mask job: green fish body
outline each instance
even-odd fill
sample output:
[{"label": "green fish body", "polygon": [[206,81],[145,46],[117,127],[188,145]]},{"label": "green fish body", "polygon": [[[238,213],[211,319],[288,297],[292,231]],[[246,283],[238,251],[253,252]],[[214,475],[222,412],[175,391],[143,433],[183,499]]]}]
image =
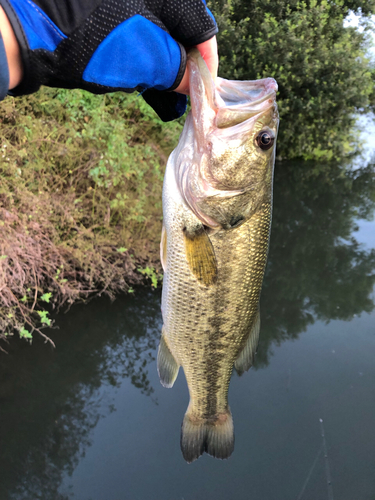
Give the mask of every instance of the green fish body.
[{"label": "green fish body", "polygon": [[163,189],[163,209],[164,219],[161,244],[161,258],[164,270],[162,301],[163,327],[158,356],[158,368],[161,384],[171,388],[182,365],[189,389],[190,401],[182,426],[181,447],[184,459],[191,463],[204,452],[218,458],[226,458],[231,455],[234,445],[233,423],[227,396],[233,365],[240,375],[252,365],[259,338],[259,300],[267,257],[272,207],[272,187],[278,117],[275,99],[277,84],[272,78],[251,82],[237,82],[219,79],[215,87],[204,61],[195,49],[188,56],[192,110],[188,116],[178,145],[168,160]]}]

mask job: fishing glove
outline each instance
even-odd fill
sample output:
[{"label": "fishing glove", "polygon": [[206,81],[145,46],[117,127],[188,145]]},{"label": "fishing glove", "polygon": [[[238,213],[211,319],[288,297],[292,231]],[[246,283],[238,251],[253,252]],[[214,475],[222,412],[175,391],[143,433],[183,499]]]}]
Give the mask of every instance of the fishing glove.
[{"label": "fishing glove", "polygon": [[170,90],[177,88],[185,72],[186,62],[185,48],[207,41],[218,32],[214,18],[205,5],[204,0],[0,0],[0,4],[6,12],[20,45],[24,71],[22,83],[8,93],[17,96],[35,92],[42,85],[64,88],[81,88],[97,94],[121,90],[127,92],[139,91],[164,121],[175,119],[185,113],[187,97]]}]

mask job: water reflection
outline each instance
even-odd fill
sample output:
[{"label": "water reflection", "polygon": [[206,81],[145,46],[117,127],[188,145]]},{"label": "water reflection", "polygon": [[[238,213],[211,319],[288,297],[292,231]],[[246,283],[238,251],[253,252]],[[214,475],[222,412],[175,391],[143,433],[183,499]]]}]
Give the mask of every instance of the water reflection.
[{"label": "water reflection", "polygon": [[363,312],[371,312],[375,306],[372,294],[375,281],[375,249],[365,250],[355,237],[358,218],[372,220],[375,207],[375,162],[352,171],[345,166],[319,166],[296,162],[279,165],[276,171],[274,189],[274,210],[269,259],[261,299],[262,323],[259,348],[255,367],[261,367],[268,364],[272,343],[279,343],[289,338],[295,338],[317,319],[328,321],[337,319],[349,320]]},{"label": "water reflection", "polygon": [[[48,345],[36,342],[31,348],[23,343],[11,342],[8,356],[0,355],[0,499],[35,499],[66,500],[58,491],[63,476],[72,472],[90,444],[92,430],[102,415],[114,410],[113,401],[107,399],[105,386],[117,387],[125,377],[143,393],[152,397],[153,389],[149,381],[148,367],[154,356],[160,333],[160,294],[138,291],[135,297],[122,298],[112,304],[104,300],[97,300],[82,308],[74,308],[66,315],[59,315],[60,330],[52,333],[58,348],[53,352]],[[258,368],[268,364],[273,343],[296,337],[318,318],[327,321],[335,319],[348,320],[364,311],[374,310],[374,301],[371,295],[375,280],[375,251],[362,248],[355,238],[357,218],[371,218],[375,207],[374,164],[352,171],[336,166],[325,169],[304,163],[283,164],[276,168],[274,214],[269,261],[261,302],[262,318],[261,338],[256,364]]]},{"label": "water reflection", "polygon": [[9,355],[0,357],[0,498],[33,499],[38,498],[60,500],[64,498],[57,491],[64,473],[71,473],[90,444],[90,432],[103,414],[114,410],[111,400],[105,401],[105,385],[117,386],[126,377],[146,395],[151,395],[153,391],[148,379],[148,365],[153,358],[160,329],[160,294],[148,292],[110,304],[107,300],[97,300],[82,308],[74,308],[66,315],[59,315],[60,332],[51,332],[58,348],[53,352],[49,346],[37,341],[31,348],[23,343],[11,343],[8,347]]}]

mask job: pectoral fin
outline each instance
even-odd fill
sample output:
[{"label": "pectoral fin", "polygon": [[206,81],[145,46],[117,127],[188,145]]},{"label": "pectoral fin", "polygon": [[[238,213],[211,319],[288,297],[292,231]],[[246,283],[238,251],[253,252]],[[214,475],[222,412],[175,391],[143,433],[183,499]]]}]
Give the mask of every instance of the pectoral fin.
[{"label": "pectoral fin", "polygon": [[254,320],[250,334],[242,351],[241,351],[234,364],[235,369],[240,376],[252,366],[254,361],[254,358],[258,344],[259,339],[260,323],[260,313],[259,308],[257,314]]},{"label": "pectoral fin", "polygon": [[165,387],[170,388],[172,387],[177,377],[179,369],[179,366],[172,354],[165,340],[164,331],[162,331],[157,358],[157,367],[160,379],[161,384]]},{"label": "pectoral fin", "polygon": [[194,231],[184,230],[184,235],[186,256],[190,270],[199,282],[208,287],[217,281],[217,262],[212,244],[203,226],[202,226]]}]

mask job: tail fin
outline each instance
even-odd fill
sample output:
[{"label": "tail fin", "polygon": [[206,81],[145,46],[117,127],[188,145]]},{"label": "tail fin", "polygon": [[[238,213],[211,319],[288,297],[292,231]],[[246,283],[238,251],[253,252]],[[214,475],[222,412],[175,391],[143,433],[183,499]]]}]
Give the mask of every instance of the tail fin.
[{"label": "tail fin", "polygon": [[184,458],[189,464],[197,459],[205,452],[216,458],[222,459],[226,459],[232,454],[234,447],[234,430],[232,416],[229,408],[227,412],[220,414],[213,420],[202,420],[192,417],[187,410],[184,418],[181,431],[181,450]]}]

